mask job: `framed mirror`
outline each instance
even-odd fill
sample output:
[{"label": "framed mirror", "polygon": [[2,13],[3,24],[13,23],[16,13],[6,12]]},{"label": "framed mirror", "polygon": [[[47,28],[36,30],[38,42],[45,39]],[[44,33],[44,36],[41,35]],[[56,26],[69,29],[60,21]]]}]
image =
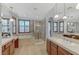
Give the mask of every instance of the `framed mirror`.
[{"label": "framed mirror", "polygon": [[67,22],[67,32],[72,33],[74,33],[76,30],[76,22]]}]

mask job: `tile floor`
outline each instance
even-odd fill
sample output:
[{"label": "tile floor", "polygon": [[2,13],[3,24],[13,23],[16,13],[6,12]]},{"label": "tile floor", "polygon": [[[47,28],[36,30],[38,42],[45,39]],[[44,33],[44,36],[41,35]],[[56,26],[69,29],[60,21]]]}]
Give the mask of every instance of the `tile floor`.
[{"label": "tile floor", "polygon": [[37,40],[33,39],[22,39],[20,40],[19,41],[19,48],[16,48],[15,51],[14,55],[47,55],[46,46],[46,41],[45,41],[41,39],[38,40],[37,38]]}]

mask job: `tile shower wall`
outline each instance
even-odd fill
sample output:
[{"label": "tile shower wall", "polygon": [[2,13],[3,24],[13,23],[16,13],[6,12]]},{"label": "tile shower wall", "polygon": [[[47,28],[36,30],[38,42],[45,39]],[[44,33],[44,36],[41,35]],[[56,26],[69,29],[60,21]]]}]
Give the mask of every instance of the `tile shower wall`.
[{"label": "tile shower wall", "polygon": [[39,39],[45,39],[46,37],[46,20],[34,20],[34,35],[37,36],[38,36],[37,31],[38,30],[37,25],[39,24],[40,25],[39,30]]}]

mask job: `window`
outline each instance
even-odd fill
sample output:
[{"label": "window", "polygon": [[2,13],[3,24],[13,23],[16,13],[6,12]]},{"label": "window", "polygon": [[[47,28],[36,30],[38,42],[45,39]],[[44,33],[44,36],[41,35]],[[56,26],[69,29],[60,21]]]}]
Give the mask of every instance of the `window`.
[{"label": "window", "polygon": [[64,23],[65,22],[61,21],[59,23],[59,32],[64,32]]},{"label": "window", "polygon": [[[10,31],[10,27],[9,18],[4,18],[2,21],[2,32],[4,33],[8,33]],[[15,28],[16,24],[15,26],[15,21],[14,19],[13,26],[13,33],[15,33]]]},{"label": "window", "polygon": [[2,22],[2,32],[5,33],[9,32],[9,19],[3,19]]},{"label": "window", "polygon": [[29,21],[27,20],[20,20],[19,23],[19,32],[29,32]]},{"label": "window", "polygon": [[53,22],[53,30],[54,32],[58,32],[58,22]]}]

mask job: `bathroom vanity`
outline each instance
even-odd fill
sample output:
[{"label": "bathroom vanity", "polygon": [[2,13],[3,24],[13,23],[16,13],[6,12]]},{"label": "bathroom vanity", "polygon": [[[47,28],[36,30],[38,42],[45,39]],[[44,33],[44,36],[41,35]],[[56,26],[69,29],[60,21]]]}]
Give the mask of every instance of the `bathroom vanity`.
[{"label": "bathroom vanity", "polygon": [[17,49],[18,47],[18,43],[19,45],[18,41],[18,37],[14,36],[15,37],[3,38],[2,41],[2,55],[13,55],[16,47]]},{"label": "bathroom vanity", "polygon": [[72,39],[64,37],[65,36],[57,37],[58,36],[54,37],[56,36],[52,37],[47,39],[47,51],[49,55],[79,55],[79,41],[75,41],[72,37]]}]

